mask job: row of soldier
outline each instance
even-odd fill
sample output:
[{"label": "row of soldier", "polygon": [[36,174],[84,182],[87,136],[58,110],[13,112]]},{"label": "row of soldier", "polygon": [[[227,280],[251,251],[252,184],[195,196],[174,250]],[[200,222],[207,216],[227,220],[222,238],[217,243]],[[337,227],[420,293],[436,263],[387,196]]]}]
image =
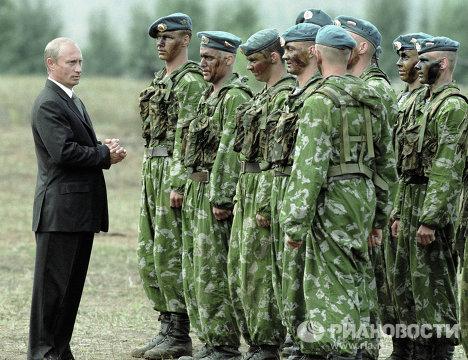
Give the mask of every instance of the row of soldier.
[{"label": "row of soldier", "polygon": [[[378,359],[379,335],[371,331],[352,336],[344,334],[343,328],[371,328],[379,324],[458,325],[455,234],[466,154],[467,101],[451,80],[459,44],[451,39],[421,33],[402,35],[394,40],[399,74],[407,86],[398,99],[385,74],[378,68],[381,34],[369,21],[341,15],[334,21],[323,11],[312,9],[300,13],[295,24],[280,36],[275,29],[260,30],[243,43],[233,34],[217,31],[200,32],[200,64],[188,60],[187,48],[191,40],[192,19],[179,12],[156,20],[148,31],[156,40],[158,55],[166,64],[140,96],[140,109],[145,143],[138,254],[140,272],[146,294],[159,314],[160,333],[146,345],[133,351],[132,356],[150,359],[176,358],[217,359],[239,358],[240,337],[250,346],[244,359],[279,359],[281,349],[293,359]],[[394,335],[391,359],[450,359],[461,337],[444,332],[438,336],[430,330],[428,336],[407,337]],[[238,47],[248,62],[248,69],[264,87],[256,95],[233,69]],[[190,326],[204,346],[193,355]],[[292,346],[285,347],[286,334],[290,335]],[[465,229],[459,228],[458,239],[463,239]]]}]

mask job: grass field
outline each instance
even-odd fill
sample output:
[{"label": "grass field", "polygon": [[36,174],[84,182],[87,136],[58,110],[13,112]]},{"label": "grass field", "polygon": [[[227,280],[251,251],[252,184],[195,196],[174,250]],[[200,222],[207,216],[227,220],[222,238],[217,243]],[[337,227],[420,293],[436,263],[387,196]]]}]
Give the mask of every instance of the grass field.
[{"label": "grass field", "polygon": [[[140,168],[143,141],[140,137],[137,96],[145,82],[123,79],[83,79],[77,90],[92,117],[98,137],[119,137],[130,153],[125,161],[105,172],[108,189],[111,225],[109,234],[96,236],[90,267],[71,346],[78,360],[131,359],[128,354],[133,347],[153,336],[156,331],[157,315],[151,308],[143,292],[136,265],[136,241],[140,191]],[[29,123],[30,108],[35,97],[43,86],[45,79],[40,77],[0,77],[0,270],[0,360],[26,359],[29,312],[34,263],[35,243],[31,227],[31,212],[36,170],[34,148]],[[382,359],[390,353],[389,338],[383,340]],[[457,360],[466,359],[460,347],[457,347]]]}]

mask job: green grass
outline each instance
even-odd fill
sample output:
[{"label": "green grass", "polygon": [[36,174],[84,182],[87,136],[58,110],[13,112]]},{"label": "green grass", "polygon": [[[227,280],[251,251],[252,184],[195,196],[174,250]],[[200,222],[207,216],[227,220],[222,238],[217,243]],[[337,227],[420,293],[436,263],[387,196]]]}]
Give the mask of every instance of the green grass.
[{"label": "green grass", "polygon": [[[78,360],[130,359],[129,352],[135,346],[154,336],[157,329],[157,314],[151,309],[142,289],[136,262],[136,242],[140,192],[140,171],[143,141],[140,136],[140,124],[138,114],[138,92],[145,86],[146,82],[124,79],[84,78],[77,90],[93,119],[95,130],[100,138],[119,137],[130,153],[124,161],[105,172],[108,188],[110,219],[110,233],[96,237],[88,275],[71,346]],[[43,86],[45,77],[12,77],[0,76],[0,290],[0,360],[16,360],[26,358],[30,301],[34,263],[35,243],[31,227],[31,214],[36,172],[36,163],[30,125],[30,109],[36,96]],[[391,349],[389,339],[384,337],[382,355],[387,357]],[[458,346],[456,360],[466,359]]]}]

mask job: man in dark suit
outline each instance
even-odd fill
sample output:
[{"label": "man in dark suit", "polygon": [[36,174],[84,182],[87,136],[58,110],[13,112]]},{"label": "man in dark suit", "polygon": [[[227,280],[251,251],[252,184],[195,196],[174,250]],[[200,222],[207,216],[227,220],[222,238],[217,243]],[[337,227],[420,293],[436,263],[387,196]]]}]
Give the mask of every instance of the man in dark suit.
[{"label": "man in dark suit", "polygon": [[48,78],[44,88],[35,101],[32,112],[32,128],[38,168],[33,214],[33,230],[36,234],[36,255],[30,325],[28,360],[69,360],[74,359],[69,345],[88,267],[94,234],[108,229],[108,213],[105,181],[102,170],[125,159],[126,150],[120,146],[118,139],[106,139],[103,145],[97,140],[90,118],[84,106],[73,92],[73,87],[79,83],[82,63],[81,51],[74,41],[66,38],[53,39],[46,47],[44,57]]}]

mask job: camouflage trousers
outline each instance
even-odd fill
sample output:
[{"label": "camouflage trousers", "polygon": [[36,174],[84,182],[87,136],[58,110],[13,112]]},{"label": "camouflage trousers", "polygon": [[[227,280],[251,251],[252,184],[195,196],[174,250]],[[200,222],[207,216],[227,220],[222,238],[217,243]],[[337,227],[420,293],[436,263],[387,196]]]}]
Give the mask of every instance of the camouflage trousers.
[{"label": "camouflage trousers", "polygon": [[231,220],[219,221],[214,218],[209,198],[209,184],[194,181],[189,179],[186,185],[182,210],[183,248],[182,262],[183,266],[184,291],[190,322],[201,341],[210,346],[227,346],[238,347],[240,342],[240,336],[235,317],[233,304],[230,297],[227,273],[227,259],[231,224]]},{"label": "camouflage trousers", "polygon": [[[419,216],[424,201],[427,185],[421,184],[406,184],[400,188],[400,196],[403,202],[400,206],[400,225],[398,237],[394,276],[396,309],[399,322],[406,325],[421,326],[426,324],[435,325],[453,326],[457,324],[457,293],[456,270],[456,255],[454,249],[454,228],[452,224],[435,231],[436,240],[426,246],[419,245],[416,238],[416,234],[419,227]],[[451,336],[451,340],[455,345],[458,341],[455,336]],[[426,331],[429,337],[437,335],[433,332]],[[445,326],[441,333],[442,337],[446,337]],[[416,338],[417,341],[426,342],[425,338]]]},{"label": "camouflage trousers", "polygon": [[[285,330],[282,324],[279,312],[273,291],[272,274],[272,240],[269,228],[259,227],[256,222],[257,207],[255,200],[259,177],[259,173],[242,173],[239,179],[236,190],[236,200],[230,242],[228,266],[228,271],[232,297],[239,296],[243,312],[239,317],[245,317],[246,326],[249,336],[250,345],[275,345],[279,346],[284,342]],[[236,285],[240,287],[236,290]]]},{"label": "camouflage trousers", "polygon": [[303,283],[305,248],[293,249],[285,245],[284,234],[279,224],[279,216],[286,189],[289,182],[289,176],[275,176],[273,179],[271,201],[271,228],[273,245],[272,248],[273,272],[273,282],[276,300],[280,309],[282,319],[287,331],[295,344],[299,344],[300,340],[297,335],[297,331],[300,324],[304,322],[305,310]]},{"label": "camouflage trousers", "polygon": [[372,186],[370,180],[352,179],[331,182],[326,191],[322,191],[317,201],[315,215],[310,231],[302,247],[306,248],[303,286],[306,306],[306,322],[300,326],[301,349],[303,353],[327,357],[331,354],[343,356],[354,356],[358,348],[373,338],[370,326],[370,306],[376,299],[375,289],[370,288],[367,277],[370,261],[368,255],[368,236],[373,220],[376,204],[375,194],[368,189]]},{"label": "camouflage trousers", "polygon": [[[393,276],[396,251],[396,242],[391,238],[389,227],[382,230],[382,245],[369,248],[369,257],[372,265],[368,267],[368,276],[367,280],[372,291],[377,293],[377,303],[372,302],[373,297],[370,297],[370,317],[371,323],[376,329],[385,324],[394,325],[398,322],[396,318],[394,306],[394,297]],[[380,339],[379,332],[376,332],[374,337],[364,349],[367,354],[367,358],[371,358],[377,360],[379,355],[379,347]]]},{"label": "camouflage trousers", "polygon": [[171,160],[169,157],[144,158],[143,164],[141,200],[138,239],[138,248],[137,252],[139,272],[142,280],[144,289],[155,310],[162,312],[186,313],[182,276],[182,262],[181,214],[179,209],[171,209],[169,201],[170,188],[169,179],[169,168]]},{"label": "camouflage trousers", "polygon": [[468,242],[465,242],[464,261],[464,265],[461,284],[461,305],[460,309],[461,314],[460,321],[461,324],[462,342],[466,354],[468,354]]}]

